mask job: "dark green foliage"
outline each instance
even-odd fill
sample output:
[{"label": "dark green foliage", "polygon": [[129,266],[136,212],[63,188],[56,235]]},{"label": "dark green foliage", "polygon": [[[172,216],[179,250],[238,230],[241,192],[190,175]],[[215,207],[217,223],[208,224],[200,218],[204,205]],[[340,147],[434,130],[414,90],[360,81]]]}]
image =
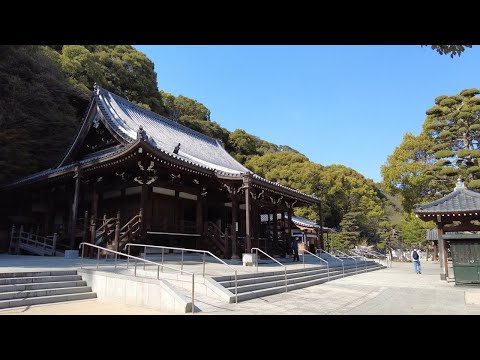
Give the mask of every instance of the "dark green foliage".
[{"label": "dark green foliage", "polygon": [[0,182],[5,182],[17,177],[29,174],[53,166],[63,154],[80,122],[81,116],[88,102],[81,101],[78,93],[70,86],[68,80],[62,73],[58,63],[49,56],[50,49],[37,46],[0,46]]},{"label": "dark green foliage", "polygon": [[163,99],[163,103],[167,110],[169,117],[174,120],[178,121],[182,121],[184,116],[188,116],[197,120],[210,121],[210,110],[200,103],[194,100],[181,95],[177,97],[163,91],[159,91]]},{"label": "dark green foliage", "polygon": [[442,55],[449,54],[451,58],[458,55],[459,57],[466,49],[464,48],[470,48],[473,46],[471,45],[431,45],[431,48],[436,51],[440,54]]},{"label": "dark green foliage", "polygon": [[59,62],[64,72],[69,78],[71,83],[82,95],[85,99],[89,98],[95,82],[109,90],[117,94],[160,114],[166,114],[160,94],[157,88],[157,79],[153,63],[142,53],[127,45],[92,45],[88,46],[74,45],[64,45],[58,57]]}]

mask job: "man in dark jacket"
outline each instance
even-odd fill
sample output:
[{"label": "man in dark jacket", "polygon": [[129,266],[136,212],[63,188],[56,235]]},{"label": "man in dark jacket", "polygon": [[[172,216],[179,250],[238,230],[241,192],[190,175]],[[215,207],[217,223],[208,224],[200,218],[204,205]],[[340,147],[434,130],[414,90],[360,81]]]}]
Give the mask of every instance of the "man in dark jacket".
[{"label": "man in dark jacket", "polygon": [[[293,261],[300,261],[299,258],[298,247],[298,243],[296,238],[293,238],[292,243],[293,257]],[[298,260],[295,260],[296,259]]]}]

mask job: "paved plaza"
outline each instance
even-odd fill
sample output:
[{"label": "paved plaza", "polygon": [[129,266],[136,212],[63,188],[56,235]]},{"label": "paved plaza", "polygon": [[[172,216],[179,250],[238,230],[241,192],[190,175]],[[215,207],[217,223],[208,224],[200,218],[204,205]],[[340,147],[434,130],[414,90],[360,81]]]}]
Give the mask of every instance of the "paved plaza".
[{"label": "paved plaza", "polygon": [[[411,263],[393,263],[392,267],[385,269],[347,277],[307,288],[241,302],[237,304],[228,304],[201,296],[196,299],[196,304],[201,310],[197,315],[241,315],[245,314],[264,315],[335,315],[374,314],[378,315],[405,314],[480,314],[480,286],[455,286],[453,281],[448,282],[440,280],[438,263],[422,262],[422,274],[416,274]],[[13,309],[0,310],[0,314],[32,314],[120,314],[143,315],[166,314],[156,310],[102,301],[95,299],[58,304],[42,305]],[[45,269],[48,262],[50,268],[70,268],[78,266],[78,260],[58,258],[52,267],[51,258],[31,257],[14,257],[0,254],[0,272],[35,270]],[[200,264],[185,265],[185,270],[200,269]],[[213,264],[208,264],[206,268],[215,273],[221,271]],[[245,268],[245,271],[252,271],[252,268]],[[241,265],[235,266],[242,270]],[[296,264],[290,266],[304,266]],[[451,267],[449,272],[453,274]]]}]

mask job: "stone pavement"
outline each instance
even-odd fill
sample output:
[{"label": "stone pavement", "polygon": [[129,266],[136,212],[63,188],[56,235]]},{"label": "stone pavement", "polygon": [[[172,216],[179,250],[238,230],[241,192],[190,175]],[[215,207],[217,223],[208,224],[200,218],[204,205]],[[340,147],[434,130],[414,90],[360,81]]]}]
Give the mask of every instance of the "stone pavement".
[{"label": "stone pavement", "polygon": [[[411,263],[394,263],[390,268],[347,277],[311,287],[234,304],[227,304],[214,301],[203,304],[197,303],[203,311],[197,314],[212,315],[235,315],[250,314],[261,315],[272,314],[279,315],[366,314],[390,315],[395,314],[480,314],[480,286],[455,286],[453,282],[440,281],[438,263],[422,262],[422,274],[416,274]],[[142,313],[140,309],[118,304],[107,305],[97,300],[87,300],[69,304],[39,305],[17,314],[27,314],[35,312],[46,314],[101,314],[105,313],[136,314]],[[18,267],[12,263],[3,268],[5,257],[0,256],[0,271],[4,272]],[[43,267],[33,264],[29,267],[19,266],[23,270]],[[142,309],[146,315],[148,311],[159,314],[154,310]],[[13,309],[0,311],[1,315]],[[453,274],[452,268],[449,274]],[[39,310],[34,308],[44,308]]]},{"label": "stone pavement", "polygon": [[[466,304],[465,297],[480,299],[480,286],[455,286],[453,282],[440,281],[438,263],[422,262],[422,274],[416,274],[411,263],[394,263],[392,268],[352,276],[315,286],[294,291],[251,300],[237,304],[229,304],[216,309],[211,309],[202,314],[241,314],[324,315],[359,314],[392,315],[415,314],[456,314],[480,314],[480,302],[476,300],[475,304]],[[450,269],[452,275],[454,269]]]},{"label": "stone pavement", "polygon": [[97,299],[92,299],[90,300],[84,300],[68,302],[29,306],[0,310],[0,315],[167,315],[169,314],[153,309],[122,304],[104,301],[100,301]]}]

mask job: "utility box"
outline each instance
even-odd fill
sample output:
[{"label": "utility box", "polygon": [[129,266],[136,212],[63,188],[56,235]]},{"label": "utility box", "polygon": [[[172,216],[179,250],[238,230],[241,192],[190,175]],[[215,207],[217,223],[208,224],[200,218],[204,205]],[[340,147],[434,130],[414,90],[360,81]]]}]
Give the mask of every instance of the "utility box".
[{"label": "utility box", "polygon": [[480,235],[476,234],[454,234],[445,236],[450,243],[450,247],[452,255],[452,260],[455,280],[455,284],[480,284]]}]

